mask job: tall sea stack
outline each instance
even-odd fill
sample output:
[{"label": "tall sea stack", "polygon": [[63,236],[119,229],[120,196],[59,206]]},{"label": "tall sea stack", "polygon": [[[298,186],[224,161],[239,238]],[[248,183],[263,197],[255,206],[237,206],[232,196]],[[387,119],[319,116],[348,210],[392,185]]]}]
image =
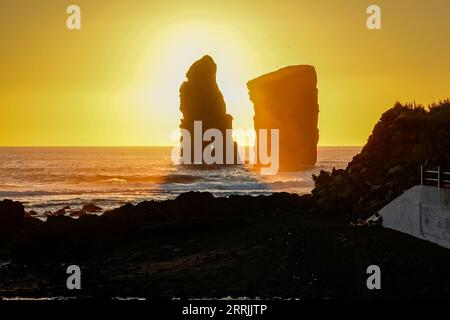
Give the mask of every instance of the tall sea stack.
[{"label": "tall sea stack", "polygon": [[[225,164],[227,159],[226,148],[226,143],[231,143],[233,152],[232,159],[236,160],[236,155],[237,149],[230,136],[227,137],[226,130],[232,128],[232,116],[226,113],[226,105],[222,94],[220,91],[216,81],[216,75],[217,67],[214,61],[210,56],[206,55],[192,65],[186,74],[187,80],[181,85],[180,92],[180,110],[183,115],[180,126],[181,129],[186,129],[190,133],[192,140],[201,138],[194,135],[194,121],[202,121],[202,137],[205,131],[209,129],[217,129],[221,132],[224,139],[223,144],[223,158],[221,162]],[[191,163],[201,164],[205,164],[203,160],[199,163],[194,160],[194,142],[192,142],[190,155]],[[210,142],[202,142],[202,153],[205,148]]]},{"label": "tall sea stack", "polygon": [[247,83],[250,98],[254,105],[254,128],[258,133],[258,129],[279,129],[280,140],[279,146],[280,168],[288,171],[297,170],[302,166],[315,165],[317,158],[317,145],[319,136],[318,125],[318,114],[319,110],[318,101],[317,76],[314,67],[306,65],[286,67],[271,73],[266,74],[252,80]]}]

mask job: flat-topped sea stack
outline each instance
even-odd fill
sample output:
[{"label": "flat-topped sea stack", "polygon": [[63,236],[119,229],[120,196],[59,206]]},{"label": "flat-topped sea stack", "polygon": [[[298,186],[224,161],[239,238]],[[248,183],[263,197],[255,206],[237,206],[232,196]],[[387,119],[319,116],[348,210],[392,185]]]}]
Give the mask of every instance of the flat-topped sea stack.
[{"label": "flat-topped sea stack", "polygon": [[[209,129],[218,129],[222,134],[224,140],[226,140],[226,129],[232,129],[232,116],[227,114],[225,101],[216,81],[216,75],[217,67],[214,61],[211,57],[206,55],[192,65],[186,74],[187,80],[180,86],[180,110],[183,115],[180,126],[181,129],[185,129],[190,132],[192,141],[200,137],[195,137],[194,132],[194,121],[202,121],[201,137]],[[236,151],[236,146],[230,138],[230,141],[223,141],[223,164],[226,164],[226,150],[225,143],[231,143],[234,147],[233,151]],[[203,159],[201,163],[197,163],[194,158],[194,141],[191,142],[191,163],[200,164],[204,164]],[[205,148],[211,142],[203,142],[202,153]]]},{"label": "flat-topped sea stack", "polygon": [[317,76],[314,67],[306,65],[286,67],[259,77],[248,82],[249,96],[254,105],[254,127],[257,132],[261,129],[279,129],[280,141],[279,145],[280,169],[289,171],[297,170],[303,166],[310,166],[315,164],[317,159],[317,145],[319,136],[318,125],[318,116],[319,110],[318,101]]}]

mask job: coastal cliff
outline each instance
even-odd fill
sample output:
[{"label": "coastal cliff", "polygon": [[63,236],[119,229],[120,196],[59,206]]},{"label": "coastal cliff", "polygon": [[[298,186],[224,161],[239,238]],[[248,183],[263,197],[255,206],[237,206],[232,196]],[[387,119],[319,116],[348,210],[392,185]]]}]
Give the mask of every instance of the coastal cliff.
[{"label": "coastal cliff", "polygon": [[397,104],[392,108],[382,114],[367,142],[360,153],[354,157],[345,169],[337,170],[330,172],[321,171],[319,175],[314,177],[315,187],[312,192],[315,201],[319,210],[332,212],[336,214],[344,214],[353,218],[366,218],[372,215],[403,192],[411,187],[420,183],[420,166],[425,165],[446,168],[450,167],[450,100],[429,106],[428,108],[422,106]]}]

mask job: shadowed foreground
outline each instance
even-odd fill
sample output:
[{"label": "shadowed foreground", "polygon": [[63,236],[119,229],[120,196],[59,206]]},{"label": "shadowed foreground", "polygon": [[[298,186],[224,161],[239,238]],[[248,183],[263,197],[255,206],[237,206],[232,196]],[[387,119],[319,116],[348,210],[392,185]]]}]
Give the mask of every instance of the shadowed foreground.
[{"label": "shadowed foreground", "polygon": [[[31,218],[25,219],[25,230],[5,246],[1,259],[14,259],[12,263],[0,265],[0,296],[90,296],[103,297],[126,296],[157,297],[224,297],[228,296],[328,298],[339,299],[356,298],[446,298],[450,297],[449,284],[450,251],[393,231],[377,228],[355,228],[340,219],[325,217],[311,208],[310,196],[279,194],[268,197],[247,197],[215,198],[207,193],[187,193],[172,201],[142,203],[136,206],[128,205],[100,217],[86,216],[76,220],[66,217],[51,217],[47,223],[39,223]],[[82,270],[82,291],[70,291],[66,289],[66,267],[71,264],[78,264]],[[369,291],[366,287],[366,268],[372,264],[380,265],[382,272],[382,291]]]}]

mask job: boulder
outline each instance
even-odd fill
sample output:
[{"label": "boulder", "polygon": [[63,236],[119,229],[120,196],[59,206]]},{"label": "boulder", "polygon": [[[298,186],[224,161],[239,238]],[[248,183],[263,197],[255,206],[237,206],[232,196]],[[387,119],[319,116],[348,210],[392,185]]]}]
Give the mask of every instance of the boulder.
[{"label": "boulder", "polygon": [[65,209],[63,208],[61,209],[60,209],[54,212],[52,215],[57,216],[61,215],[65,215],[66,213]]},{"label": "boulder", "polygon": [[4,200],[0,202],[0,238],[4,238],[13,235],[22,229],[24,224],[24,217],[25,213],[23,205],[19,202],[15,202],[11,200]]},{"label": "boulder", "polygon": [[[54,216],[50,216],[47,218],[46,225],[53,227],[65,227],[74,225],[74,221],[76,220],[67,216],[61,215],[52,215]],[[63,232],[64,232],[63,228],[58,231]]]},{"label": "boulder", "polygon": [[101,212],[103,209],[100,207],[92,203],[90,203],[83,206],[81,211],[89,212],[92,213],[97,212]]},{"label": "boulder", "polygon": [[80,217],[85,215],[88,213],[84,210],[81,210],[77,211],[73,211],[70,213],[70,217]]}]

